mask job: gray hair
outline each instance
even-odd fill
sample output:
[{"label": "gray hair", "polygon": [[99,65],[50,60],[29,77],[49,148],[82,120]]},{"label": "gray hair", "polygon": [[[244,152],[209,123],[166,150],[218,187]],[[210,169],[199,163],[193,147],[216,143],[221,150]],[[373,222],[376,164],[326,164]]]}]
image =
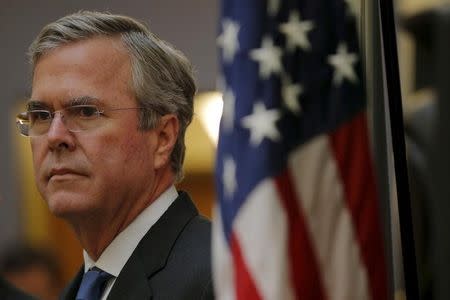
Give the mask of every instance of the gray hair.
[{"label": "gray hair", "polygon": [[182,169],[185,153],[185,147],[184,138],[186,129],[192,120],[193,112],[193,100],[196,90],[193,74],[192,66],[184,55],[166,42],[161,40],[147,29],[145,25],[129,17],[97,12],[82,11],[65,17],[45,26],[30,46],[29,51],[29,56],[33,71],[38,61],[43,55],[56,48],[66,44],[98,36],[119,36],[130,56],[132,68],[132,87],[139,105],[144,108],[141,112],[139,118],[139,130],[146,130],[154,128],[162,115],[172,113],[177,116],[180,124],[179,133],[170,159],[172,168],[176,176],[177,181],[181,181],[183,173]]}]

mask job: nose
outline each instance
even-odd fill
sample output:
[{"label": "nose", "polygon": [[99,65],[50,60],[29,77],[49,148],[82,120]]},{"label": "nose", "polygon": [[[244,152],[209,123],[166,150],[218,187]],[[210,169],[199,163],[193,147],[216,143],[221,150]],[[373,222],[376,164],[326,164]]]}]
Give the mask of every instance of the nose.
[{"label": "nose", "polygon": [[61,111],[56,111],[54,115],[47,133],[48,144],[50,149],[55,150],[62,149],[73,150],[75,146],[73,134],[69,130],[66,125],[64,121],[64,116]]}]

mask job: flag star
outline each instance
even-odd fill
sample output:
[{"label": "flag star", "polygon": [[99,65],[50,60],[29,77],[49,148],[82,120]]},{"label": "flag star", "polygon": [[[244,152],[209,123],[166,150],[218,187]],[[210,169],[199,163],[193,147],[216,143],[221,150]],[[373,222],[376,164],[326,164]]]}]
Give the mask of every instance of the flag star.
[{"label": "flag star", "polygon": [[277,15],[279,11],[280,1],[281,0],[268,0],[267,5],[267,9],[269,16],[273,16],[272,17]]},{"label": "flag star", "polygon": [[261,48],[255,49],[250,51],[250,57],[255,60],[259,63],[259,73],[262,79],[267,79],[271,73],[280,73],[282,70],[282,66],[281,61],[282,51],[279,47],[275,47],[271,38],[266,36],[263,39]]},{"label": "flag star", "polygon": [[234,161],[231,157],[227,156],[224,160],[223,165],[223,173],[222,173],[224,189],[225,191],[225,195],[230,198],[233,196],[237,188],[236,173],[236,165]]},{"label": "flag star", "polygon": [[287,49],[292,52],[297,46],[305,50],[310,50],[311,46],[307,36],[308,32],[314,28],[314,25],[312,21],[305,21],[301,22],[299,13],[295,11],[292,11],[289,17],[289,21],[280,25],[280,31],[286,35],[287,41]]},{"label": "flag star", "polygon": [[225,130],[230,131],[233,129],[234,118],[235,102],[235,96],[232,89],[226,89],[224,94],[223,97],[223,106],[222,121],[222,125]]},{"label": "flag star", "polygon": [[230,62],[233,60],[236,53],[239,49],[239,43],[238,36],[240,28],[239,24],[229,19],[224,19],[222,22],[223,31],[221,35],[217,39],[217,43],[223,50],[223,58],[225,62]]},{"label": "flag star", "polygon": [[334,70],[334,76],[333,80],[336,85],[340,85],[345,77],[347,79],[352,83],[356,83],[358,79],[353,66],[358,60],[358,56],[354,53],[348,53],[347,46],[346,44],[341,42],[338,46],[336,54],[330,55],[328,57],[328,63],[333,66]]},{"label": "flag star", "polygon": [[273,141],[277,141],[281,139],[280,133],[276,127],[275,123],[280,119],[281,115],[280,111],[277,109],[266,109],[264,103],[260,102],[256,102],[253,107],[253,111],[250,115],[243,117],[241,121],[243,127],[250,130],[250,143],[255,146],[259,145],[265,137]]},{"label": "flag star", "polygon": [[297,115],[301,112],[302,109],[300,104],[299,97],[303,92],[304,90],[302,85],[300,84],[292,84],[290,80],[288,78],[284,78],[286,79],[283,79],[282,90],[282,98],[284,103],[289,110],[293,113]]}]

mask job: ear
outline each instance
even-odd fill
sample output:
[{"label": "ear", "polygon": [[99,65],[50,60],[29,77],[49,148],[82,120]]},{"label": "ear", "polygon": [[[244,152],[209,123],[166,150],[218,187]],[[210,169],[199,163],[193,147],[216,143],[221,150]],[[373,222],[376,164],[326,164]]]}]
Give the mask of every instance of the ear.
[{"label": "ear", "polygon": [[154,159],[154,163],[155,169],[159,169],[168,163],[177,139],[179,131],[179,121],[177,117],[173,114],[168,114],[161,117],[158,124],[156,129],[157,135],[157,142]]}]

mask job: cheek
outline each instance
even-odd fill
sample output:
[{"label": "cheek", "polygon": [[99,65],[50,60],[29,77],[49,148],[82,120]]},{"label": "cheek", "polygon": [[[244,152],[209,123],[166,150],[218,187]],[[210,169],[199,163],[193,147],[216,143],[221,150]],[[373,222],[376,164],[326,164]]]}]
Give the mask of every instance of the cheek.
[{"label": "cheek", "polygon": [[132,143],[128,144],[126,149],[124,151],[126,154],[125,161],[125,165],[131,166],[131,170],[124,170],[124,172],[128,172],[131,176],[137,179],[140,177],[147,177],[151,175],[154,167],[153,162],[153,158],[152,149],[146,146],[145,142],[137,140]]},{"label": "cheek", "polygon": [[113,138],[105,140],[102,146],[104,150],[99,153],[99,160],[103,161],[105,165],[114,166],[114,172],[120,173],[116,177],[121,177],[133,175],[137,176],[146,170],[151,166],[152,156],[152,148],[148,142],[140,133],[132,134],[128,133],[124,139],[115,139]]},{"label": "cheek", "polygon": [[39,142],[32,139],[31,141],[30,139],[30,145],[32,153],[33,160],[35,160],[35,159],[40,151],[42,143]]},{"label": "cheek", "polygon": [[31,139],[30,143],[31,147],[31,153],[34,170],[35,175],[36,177],[45,158],[45,147],[43,142],[36,141]]},{"label": "cheek", "polygon": [[151,153],[150,149],[148,149],[142,141],[131,138],[129,140],[122,145],[121,150],[124,156],[124,161],[125,163],[134,164],[134,163],[138,164],[142,164],[149,160]]}]

